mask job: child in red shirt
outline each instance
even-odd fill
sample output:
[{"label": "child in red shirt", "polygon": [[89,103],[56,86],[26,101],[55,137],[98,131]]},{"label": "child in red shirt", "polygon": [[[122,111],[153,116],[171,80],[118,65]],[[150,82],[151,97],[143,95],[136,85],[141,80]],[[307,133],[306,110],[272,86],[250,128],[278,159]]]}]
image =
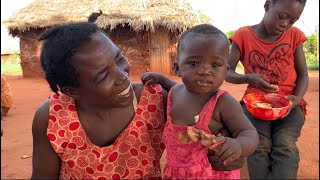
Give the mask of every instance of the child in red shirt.
[{"label": "child in red shirt", "polygon": [[[302,31],[297,28],[292,26],[299,18],[305,6],[305,0],[267,0],[264,5],[265,11],[264,17],[259,24],[240,28],[230,39],[232,46],[228,61],[230,68],[226,80],[229,82],[238,84],[249,83],[245,94],[253,92],[276,92],[286,96],[292,103],[290,110],[287,114],[276,121],[266,121],[255,118],[248,112],[244,104],[242,106],[244,111],[258,131],[260,141],[257,149],[254,154],[248,157],[248,167],[250,178],[256,179],[257,178],[267,179],[271,178],[284,179],[282,178],[296,179],[299,160],[299,154],[296,145],[297,139],[300,135],[306,112],[306,103],[303,98],[308,86],[308,76],[306,66],[306,62],[303,50],[303,42],[307,39]],[[239,60],[243,63],[245,74],[243,75],[235,72],[235,68]]]}]

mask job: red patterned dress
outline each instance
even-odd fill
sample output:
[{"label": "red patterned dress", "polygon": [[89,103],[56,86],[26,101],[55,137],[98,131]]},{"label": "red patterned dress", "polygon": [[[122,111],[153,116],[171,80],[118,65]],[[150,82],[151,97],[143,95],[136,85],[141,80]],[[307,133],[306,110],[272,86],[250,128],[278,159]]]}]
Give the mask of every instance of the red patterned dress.
[{"label": "red patterned dress", "polygon": [[47,135],[54,150],[61,159],[60,179],[136,179],[161,178],[160,167],[160,159],[165,146],[161,142],[161,138],[165,120],[164,119],[163,102],[162,89],[160,85],[144,86],[136,113],[133,119],[126,129],[124,130],[113,144],[109,146],[101,147],[93,144],[87,136],[79,121],[74,101],[72,98],[63,94],[58,95],[53,93],[50,96],[49,125],[48,123]]}]

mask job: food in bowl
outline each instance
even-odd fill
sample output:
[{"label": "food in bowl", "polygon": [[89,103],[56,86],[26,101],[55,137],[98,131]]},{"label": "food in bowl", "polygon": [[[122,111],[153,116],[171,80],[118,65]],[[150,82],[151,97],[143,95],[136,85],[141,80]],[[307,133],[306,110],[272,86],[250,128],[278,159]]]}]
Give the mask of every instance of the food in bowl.
[{"label": "food in bowl", "polygon": [[263,120],[276,120],[284,116],[288,111],[290,109],[291,103],[285,96],[275,93],[266,93],[258,92],[256,93],[252,93],[248,94],[243,97],[243,101],[245,104],[247,109],[253,117]]},{"label": "food in bowl", "polygon": [[255,106],[263,108],[272,108],[272,105],[270,103],[258,102],[256,103],[254,103],[253,106]]}]

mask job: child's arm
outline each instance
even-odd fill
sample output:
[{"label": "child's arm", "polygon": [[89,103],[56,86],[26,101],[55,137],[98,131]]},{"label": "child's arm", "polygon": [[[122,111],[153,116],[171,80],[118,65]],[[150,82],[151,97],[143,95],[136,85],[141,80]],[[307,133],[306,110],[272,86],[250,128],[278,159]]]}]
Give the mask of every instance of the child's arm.
[{"label": "child's arm", "polygon": [[145,84],[160,84],[167,92],[177,83],[173,81],[167,77],[162,74],[153,72],[145,72],[141,77],[141,81]]},{"label": "child's arm", "polygon": [[277,92],[277,87],[271,85],[269,82],[268,78],[262,74],[240,74],[236,72],[235,73],[236,65],[238,64],[241,54],[239,47],[235,42],[232,42],[232,45],[230,53],[228,57],[228,63],[230,67],[229,68],[227,72],[227,74],[226,81],[232,83],[239,84],[243,84],[247,83],[252,85],[266,92]]},{"label": "child's arm", "polygon": [[305,56],[303,50],[303,44],[300,44],[296,49],[294,55],[295,69],[297,74],[296,87],[293,95],[287,97],[291,100],[292,104],[291,109],[292,109],[298,106],[299,104],[306,92],[308,87],[308,83],[309,79],[307,69]]},{"label": "child's arm", "polygon": [[225,165],[239,158],[247,157],[253,153],[257,147],[259,140],[258,134],[256,130],[244,113],[238,101],[229,94],[224,94],[218,99],[217,106],[221,121],[224,124],[231,134],[232,137],[226,137],[226,141],[216,150],[215,155],[219,160],[220,162],[224,162]]}]

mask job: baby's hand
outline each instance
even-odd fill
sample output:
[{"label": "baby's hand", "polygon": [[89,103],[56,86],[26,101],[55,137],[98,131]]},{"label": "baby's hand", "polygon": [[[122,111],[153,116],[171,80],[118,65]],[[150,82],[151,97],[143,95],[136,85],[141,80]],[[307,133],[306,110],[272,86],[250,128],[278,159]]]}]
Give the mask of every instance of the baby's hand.
[{"label": "baby's hand", "polygon": [[142,82],[143,83],[147,85],[160,84],[161,84],[161,82],[163,75],[159,73],[151,72],[147,72],[143,74],[140,78]]},{"label": "baby's hand", "polygon": [[204,131],[200,131],[200,137],[202,145],[203,145],[214,151],[222,144],[225,142],[225,137],[220,135],[221,136],[216,136],[211,134]]},{"label": "baby's hand", "polygon": [[185,144],[189,143],[196,142],[199,140],[200,136],[200,130],[199,130],[191,126],[186,129],[188,130],[184,132],[179,135],[179,139],[180,143]]},{"label": "baby's hand", "polygon": [[222,161],[224,165],[226,165],[237,159],[241,157],[242,153],[242,149],[241,145],[237,140],[232,138],[227,137],[224,139],[226,139],[224,143],[219,147],[217,149],[215,153],[215,155],[221,163]]}]

